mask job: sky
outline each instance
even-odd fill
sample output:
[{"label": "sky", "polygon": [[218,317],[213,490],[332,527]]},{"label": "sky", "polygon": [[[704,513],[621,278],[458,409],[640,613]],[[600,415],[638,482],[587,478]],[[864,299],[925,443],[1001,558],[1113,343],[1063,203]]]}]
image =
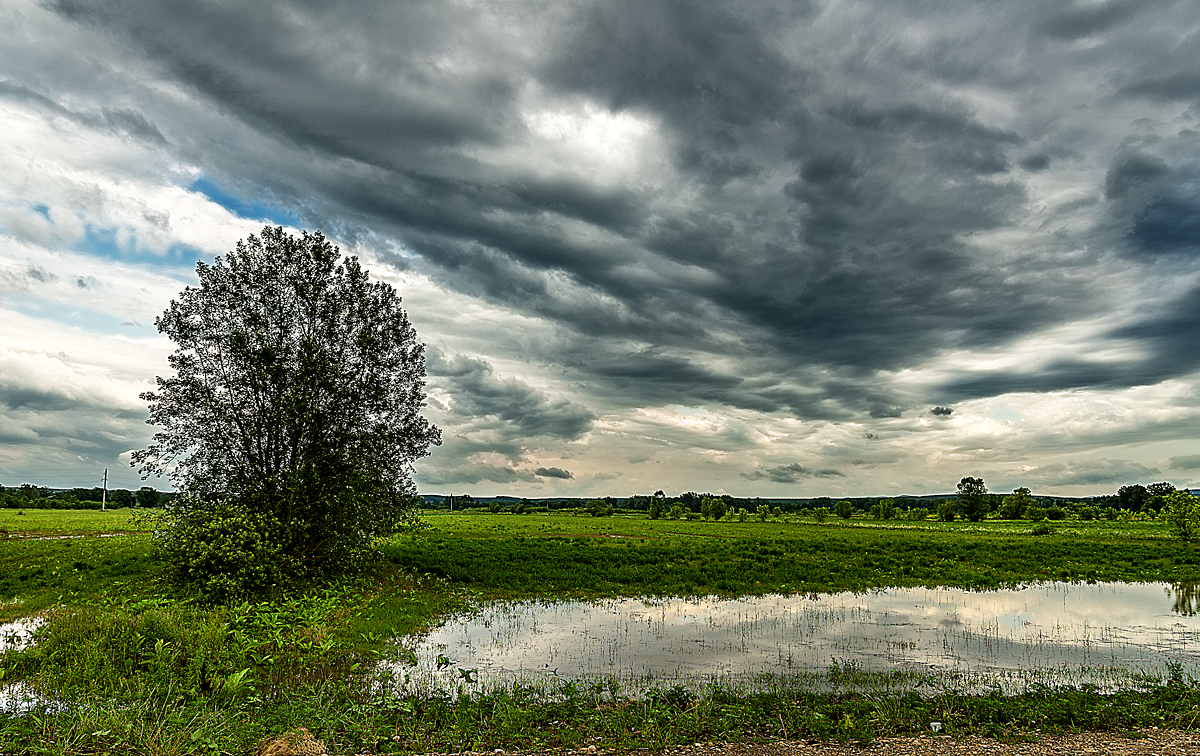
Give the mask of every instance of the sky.
[{"label": "sky", "polygon": [[153,321],[208,262],[267,225],[320,231],[400,292],[428,359],[428,418],[442,429],[443,444],[414,466],[420,492],[540,497],[702,492],[771,497],[926,494],[952,491],[962,476],[982,477],[991,490],[1094,496],[1134,482],[1200,486],[1200,7],[1192,0],[837,1],[491,0],[332,3],[153,0],[0,0],[0,414],[0,483],[66,486],[143,486],[128,460],[153,434],[143,399],[174,349]]}]

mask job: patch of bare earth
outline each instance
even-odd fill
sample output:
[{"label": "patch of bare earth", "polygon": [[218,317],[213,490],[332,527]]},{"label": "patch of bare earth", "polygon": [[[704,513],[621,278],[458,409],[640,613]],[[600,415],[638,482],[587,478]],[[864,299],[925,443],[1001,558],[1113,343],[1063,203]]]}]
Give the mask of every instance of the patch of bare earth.
[{"label": "patch of bare earth", "polygon": [[[788,741],[752,744],[703,744],[669,747],[663,751],[664,756],[1177,756],[1200,755],[1200,733],[1171,730],[1152,729],[1123,734],[1105,733],[1080,733],[1065,735],[1033,735],[1028,742],[1003,741],[980,737],[959,737],[939,736],[882,738],[866,744],[843,744],[823,742]],[[537,752],[498,751],[472,755],[481,756],[603,756],[605,750]],[[648,748],[629,752],[634,756],[655,756]]]}]

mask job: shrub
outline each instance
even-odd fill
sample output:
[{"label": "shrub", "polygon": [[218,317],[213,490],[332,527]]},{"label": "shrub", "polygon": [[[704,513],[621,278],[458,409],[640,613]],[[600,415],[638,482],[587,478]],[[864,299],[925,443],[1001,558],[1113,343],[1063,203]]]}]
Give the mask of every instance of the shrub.
[{"label": "shrub", "polygon": [[1037,522],[1047,519],[1047,509],[1039,506],[1029,506],[1025,508],[1024,517],[1027,521]]},{"label": "shrub", "polygon": [[834,513],[840,518],[849,520],[853,513],[853,506],[851,502],[847,500],[841,500],[835,503]]},{"label": "shrub", "polygon": [[1026,508],[1033,505],[1034,501],[1030,496],[1030,491],[1026,488],[1017,488],[1012,495],[1003,497],[999,511],[1000,518],[1011,520],[1023,518]]},{"label": "shrub", "polygon": [[885,499],[878,502],[871,507],[870,512],[871,516],[878,520],[889,520],[894,519],[897,515],[897,511],[893,499]]},{"label": "shrub", "polygon": [[659,519],[663,517],[667,509],[665,499],[660,496],[656,496],[651,499],[649,510],[649,517],[652,519]]},{"label": "shrub", "polygon": [[939,519],[945,522],[950,522],[954,521],[957,515],[957,505],[954,500],[944,499],[938,503],[937,511]]},{"label": "shrub", "polygon": [[1173,533],[1184,541],[1190,541],[1200,533],[1200,498],[1193,496],[1186,491],[1173,491],[1165,497],[1164,516]]},{"label": "shrub", "polygon": [[760,520],[760,521],[765,522],[770,514],[770,508],[766,505],[758,505],[756,509],[756,513]]},{"label": "shrub", "polygon": [[594,517],[606,517],[613,515],[613,507],[602,500],[598,499],[594,499],[587,502],[585,506],[586,511]]},{"label": "shrub", "polygon": [[255,511],[234,500],[227,499],[205,502],[186,495],[161,513],[155,535],[161,543],[171,565],[171,576],[178,582],[194,586],[206,601],[223,602],[262,593],[283,582],[295,572],[296,567],[288,557],[284,530],[276,520],[261,511]]},{"label": "shrub", "polygon": [[701,504],[701,512],[704,517],[714,520],[719,520],[723,518],[727,510],[727,505],[723,498],[712,497],[703,497]]},{"label": "shrub", "polygon": [[668,515],[670,519],[679,519],[684,515],[684,510],[681,504],[676,503],[669,509]]},{"label": "shrub", "polygon": [[911,521],[923,521],[927,519],[929,511],[926,507],[911,507],[906,514],[906,518]]},{"label": "shrub", "polygon": [[1056,505],[1045,510],[1046,514],[1046,519],[1056,521],[1065,519],[1066,513],[1064,509]]},{"label": "shrub", "polygon": [[818,507],[813,510],[815,518],[818,523],[823,523],[827,518],[829,514],[829,511],[827,507]]},{"label": "shrub", "polygon": [[1099,512],[1099,508],[1094,506],[1084,506],[1079,508],[1079,516],[1081,520],[1090,521],[1099,519],[1100,514]]},{"label": "shrub", "polygon": [[1030,531],[1032,535],[1038,536],[1051,534],[1053,530],[1046,522],[1040,522],[1033,527]]}]

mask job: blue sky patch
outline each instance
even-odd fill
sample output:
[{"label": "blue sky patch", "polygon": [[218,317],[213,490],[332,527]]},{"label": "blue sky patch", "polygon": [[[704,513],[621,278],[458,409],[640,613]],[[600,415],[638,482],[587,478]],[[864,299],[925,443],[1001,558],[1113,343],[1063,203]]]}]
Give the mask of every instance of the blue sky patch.
[{"label": "blue sky patch", "polygon": [[207,177],[201,176],[188,187],[189,191],[196,192],[238,216],[246,219],[268,221],[277,225],[296,227],[300,225],[300,218],[292,212],[257,201],[248,201],[229,193]]}]

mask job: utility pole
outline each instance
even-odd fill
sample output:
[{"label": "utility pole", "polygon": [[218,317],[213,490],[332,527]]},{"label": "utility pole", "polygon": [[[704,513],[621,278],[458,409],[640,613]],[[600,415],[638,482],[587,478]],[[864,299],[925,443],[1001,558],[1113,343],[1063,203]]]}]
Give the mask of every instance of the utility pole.
[{"label": "utility pole", "polygon": [[105,467],[103,480],[102,499],[102,512],[106,510],[107,479],[107,474],[108,470]]}]

